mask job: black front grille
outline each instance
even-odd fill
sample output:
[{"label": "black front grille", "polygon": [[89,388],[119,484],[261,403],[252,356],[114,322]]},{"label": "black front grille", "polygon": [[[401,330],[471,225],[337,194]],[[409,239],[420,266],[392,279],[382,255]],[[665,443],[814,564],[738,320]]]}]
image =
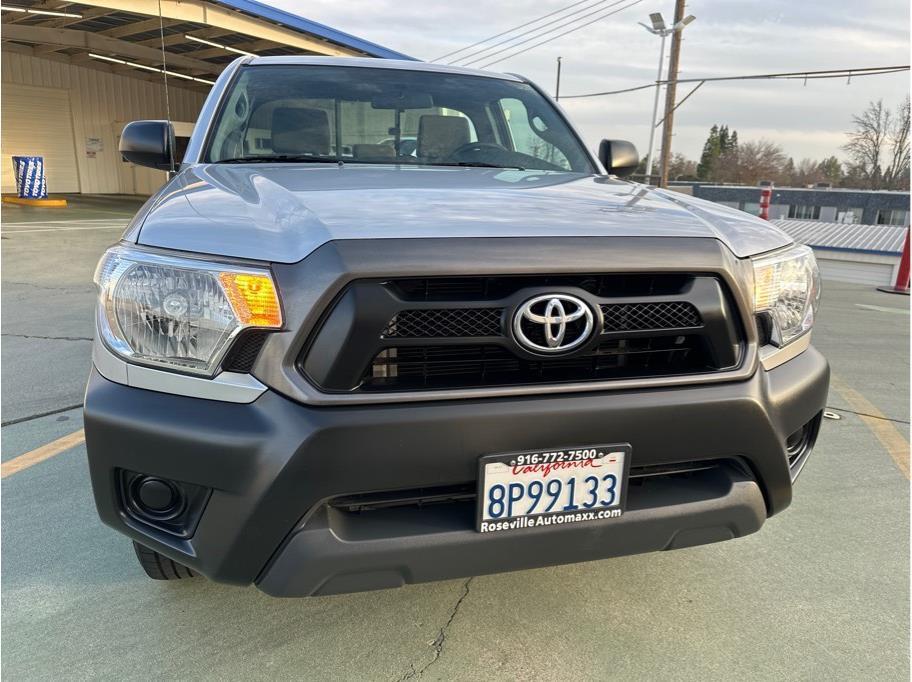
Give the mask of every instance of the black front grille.
[{"label": "black front grille", "polygon": [[[531,385],[704,374],[734,369],[742,359],[743,329],[722,281],[714,275],[661,273],[655,274],[529,275],[355,281],[339,296],[299,358],[300,371],[315,385],[326,392],[381,392]],[[577,351],[541,356],[526,351],[513,334],[511,320],[521,305],[532,298],[553,293],[573,294],[601,312],[604,322]],[[543,325],[522,329],[527,338],[542,346]],[[564,329],[568,339],[581,335],[583,322],[570,321]]]},{"label": "black front grille", "polygon": [[501,319],[504,308],[454,308],[446,309],[407,310],[396,314],[390,321],[382,334],[386,338],[436,338],[502,336]]},{"label": "black front grille", "polygon": [[710,356],[700,336],[681,336],[610,340],[603,341],[590,353],[563,358],[529,360],[516,356],[508,349],[495,345],[398,347],[385,349],[376,355],[361,382],[362,390],[417,390],[441,388],[487,387],[522,384],[556,383],[697,373],[712,370]]},{"label": "black front grille", "polygon": [[701,323],[699,313],[693,305],[687,302],[661,302],[659,303],[629,304],[607,304],[600,306],[604,320],[603,332],[608,332],[697,328]]},{"label": "black front grille", "polygon": [[[447,308],[407,310],[397,313],[388,323],[382,334],[384,338],[470,338],[503,336],[502,320],[504,308]],[[701,325],[699,313],[693,305],[687,302],[674,301],[670,302],[626,304],[607,304],[600,306],[604,320],[603,332],[639,331],[695,328]]]},{"label": "black front grille", "polygon": [[335,498],[329,502],[330,506],[349,512],[361,512],[372,511],[380,509],[402,507],[424,507],[434,504],[444,504],[460,502],[474,502],[477,497],[476,490],[478,485],[474,482],[463,484],[378,492],[363,494],[347,495]]}]

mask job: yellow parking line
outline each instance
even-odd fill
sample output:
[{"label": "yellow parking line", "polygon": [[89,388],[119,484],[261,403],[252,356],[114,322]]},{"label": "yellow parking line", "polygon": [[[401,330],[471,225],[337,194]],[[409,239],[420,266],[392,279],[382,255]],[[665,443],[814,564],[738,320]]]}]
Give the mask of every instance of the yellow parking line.
[{"label": "yellow parking line", "polygon": [[81,429],[73,433],[69,434],[31,451],[0,464],[0,478],[4,478],[34,465],[79,445],[85,441],[84,429]]},{"label": "yellow parking line", "polygon": [[910,445],[890,420],[884,415],[860,393],[843,382],[839,377],[831,375],[831,384],[858,414],[861,419],[882,444],[896,465],[906,478],[910,479]]}]

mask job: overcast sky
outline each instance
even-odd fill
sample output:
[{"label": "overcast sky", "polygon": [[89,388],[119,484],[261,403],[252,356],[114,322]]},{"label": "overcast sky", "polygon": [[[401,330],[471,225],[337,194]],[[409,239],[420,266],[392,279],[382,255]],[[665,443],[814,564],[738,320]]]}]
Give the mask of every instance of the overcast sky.
[{"label": "overcast sky", "polygon": [[[909,0],[689,0],[686,11],[698,17],[684,32],[680,78],[909,64]],[[821,158],[839,152],[854,113],[878,98],[895,107],[909,91],[909,73],[843,80],[765,81],[706,84],[676,112],[674,150],[697,159],[710,126],[717,122],[738,130],[741,141],[766,137],[778,143],[797,160],[806,157]],[[310,0],[272,0],[275,5],[426,61],[570,4],[570,0]],[[562,95],[620,89],[654,81],[660,40],[636,24],[658,10],[669,20],[673,16],[674,0],[644,0],[640,4],[490,68],[524,74],[554,94],[556,56],[563,56]],[[603,136],[631,140],[645,154],[653,93],[648,89],[636,93],[561,102],[593,148]],[[681,85],[679,98],[691,87]]]}]

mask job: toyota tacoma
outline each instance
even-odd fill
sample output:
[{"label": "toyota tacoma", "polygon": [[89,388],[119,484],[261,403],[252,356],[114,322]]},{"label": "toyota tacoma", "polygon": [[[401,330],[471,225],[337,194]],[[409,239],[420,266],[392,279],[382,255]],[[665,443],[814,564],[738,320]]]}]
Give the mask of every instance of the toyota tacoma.
[{"label": "toyota tacoma", "polygon": [[559,107],[524,77],[406,61],[296,57],[242,57],[227,67],[209,93],[182,159],[174,159],[174,131],[167,121],[136,121],[124,129],[119,150],[131,162],[170,171],[167,184],[150,198],[97,266],[97,332],[85,403],[85,429],[95,501],[102,520],[131,539],[141,564],[152,579],[202,576],[283,596],[324,595],[681,548],[746,536],[790,504],[794,481],[814,446],[827,396],[829,365],[810,343],[821,290],[814,255],[765,220],[690,196],[621,180],[639,164],[632,144],[605,139],[593,155]]}]

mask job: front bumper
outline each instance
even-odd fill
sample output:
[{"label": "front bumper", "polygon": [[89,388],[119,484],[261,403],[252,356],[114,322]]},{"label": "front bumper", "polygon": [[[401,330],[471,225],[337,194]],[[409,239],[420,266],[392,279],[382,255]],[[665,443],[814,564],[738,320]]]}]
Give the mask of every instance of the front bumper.
[{"label": "front bumper", "polygon": [[[237,584],[255,583],[271,595],[294,596],[352,591],[587,560],[694,545],[746,535],[790,504],[793,474],[786,455],[786,439],[824,410],[830,372],[824,358],[813,348],[771,371],[759,370],[747,381],[672,388],[371,406],[317,407],[302,405],[269,390],[251,404],[233,404],[157,393],[109,382],[93,370],[85,400],[85,427],[94,496],[103,522],[213,580]],[[359,513],[341,510],[331,503],[334,498],[378,491],[428,489],[474,482],[478,457],[484,454],[625,441],[633,446],[633,467],[719,459],[718,467],[680,479],[669,477],[649,479],[628,494],[628,510],[621,518],[560,527],[529,528],[509,533],[478,534],[474,530],[474,504],[462,502],[423,508],[399,507]],[[120,476],[122,470],[148,474],[212,490],[193,534],[183,539],[144,525],[125,511]]]}]

